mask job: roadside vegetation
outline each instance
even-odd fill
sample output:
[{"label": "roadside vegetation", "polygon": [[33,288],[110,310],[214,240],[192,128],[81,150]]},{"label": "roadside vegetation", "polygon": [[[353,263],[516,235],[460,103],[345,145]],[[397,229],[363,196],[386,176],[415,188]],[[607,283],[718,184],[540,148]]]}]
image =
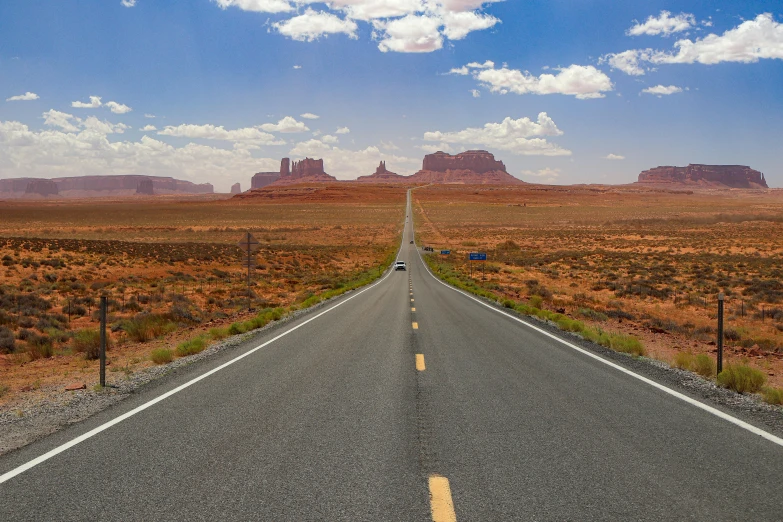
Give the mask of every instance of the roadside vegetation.
[{"label": "roadside vegetation", "polygon": [[[391,263],[399,241],[406,192],[403,187],[335,186],[283,187],[268,191],[256,201],[174,201],[162,197],[160,203],[59,201],[43,205],[20,201],[7,205],[0,226],[0,365],[5,369],[3,383],[8,389],[2,403],[31,388],[32,381],[47,384],[94,378],[99,345],[99,296],[108,296],[108,337],[111,364],[128,375],[152,363],[151,352],[166,347],[174,358],[195,354],[228,335],[251,331],[301,308],[306,308],[370,282]],[[260,243],[248,293],[246,268],[241,265],[242,253],[235,243],[249,230]]]},{"label": "roadside vegetation", "polygon": [[[714,192],[694,193],[614,188],[431,186],[414,190],[414,217],[420,244],[435,248],[428,261],[433,270],[454,286],[500,303],[523,314],[538,317],[606,346],[658,359],[731,388],[753,389],[775,405],[783,392],[783,241],[783,192]],[[730,375],[716,376],[717,294],[725,294],[724,363],[748,368],[765,378],[766,384],[748,387]],[[487,252],[488,262],[467,262],[467,252]],[[439,250],[450,250],[450,255],[438,255]]]}]

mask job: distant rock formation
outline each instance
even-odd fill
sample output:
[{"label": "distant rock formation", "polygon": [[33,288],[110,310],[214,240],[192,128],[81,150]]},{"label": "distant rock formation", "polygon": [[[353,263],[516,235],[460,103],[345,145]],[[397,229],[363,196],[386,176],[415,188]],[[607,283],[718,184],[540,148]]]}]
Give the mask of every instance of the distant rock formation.
[{"label": "distant rock formation", "polygon": [[147,195],[154,195],[154,188],[153,181],[149,178],[144,178],[139,180],[137,185],[136,194]]},{"label": "distant rock formation", "polygon": [[231,186],[230,194],[239,194],[242,192],[240,183],[236,183]]},{"label": "distant rock formation", "polygon": [[[281,165],[281,170],[279,179],[275,183],[276,185],[298,183],[321,182],[330,182],[337,181],[336,178],[325,173],[323,159],[318,159],[306,158],[302,160],[291,163],[289,158],[283,158]],[[290,162],[290,171],[288,171]]]},{"label": "distant rock formation", "polygon": [[691,164],[686,167],[661,166],[639,173],[638,183],[645,184],[671,185],[675,184],[691,186],[700,185],[705,187],[754,188],[769,188],[762,173],[747,166],[733,165],[713,165]]},{"label": "distant rock formation", "polygon": [[486,151],[480,150],[471,150],[456,155],[452,155],[439,151],[433,154],[426,155],[423,161],[423,169],[406,179],[414,183],[445,183],[468,184],[519,184],[524,182],[508,174],[504,162],[495,160],[494,155]]},{"label": "distant rock formation", "polygon": [[[32,194],[42,195],[41,190],[47,191],[51,194],[52,189],[50,183],[54,183],[59,196],[69,198],[99,197],[114,196],[131,196],[137,193],[141,180],[151,180],[155,194],[213,194],[213,186],[209,183],[197,184],[187,181],[166,177],[135,175],[110,175],[108,176],[84,176],[48,179],[34,178],[20,178],[0,180],[0,197],[14,198]],[[38,188],[49,185],[47,189]]]},{"label": "distant rock formation", "polygon": [[33,194],[43,196],[58,195],[59,193],[58,186],[54,181],[45,179],[33,179],[28,182],[25,189],[25,194]]},{"label": "distant rock formation", "polygon": [[381,161],[379,166],[373,175],[361,176],[357,178],[357,181],[362,182],[403,182],[408,180],[409,178],[387,170],[385,161]]},{"label": "distant rock formation", "polygon": [[284,176],[290,176],[290,158],[282,158],[279,172],[257,172],[251,179],[251,189],[260,189],[273,183]]}]

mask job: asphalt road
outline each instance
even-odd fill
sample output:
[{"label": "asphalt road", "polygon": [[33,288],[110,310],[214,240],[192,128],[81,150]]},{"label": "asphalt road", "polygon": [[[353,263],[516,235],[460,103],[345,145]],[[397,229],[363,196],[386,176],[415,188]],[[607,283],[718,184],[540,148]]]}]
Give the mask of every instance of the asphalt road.
[{"label": "asphalt road", "polygon": [[[407,222],[400,258],[408,262],[408,272],[391,272],[375,286],[349,295],[278,330],[262,333],[242,348],[169,379],[80,424],[0,458],[0,476],[26,465],[28,469],[0,482],[0,520],[432,520],[783,520],[783,447],[584,354],[448,288],[428,273],[413,244],[411,226]],[[109,422],[115,423],[44,461],[33,460]],[[179,389],[151,406],[149,401]],[[211,375],[178,389],[211,370]]]}]

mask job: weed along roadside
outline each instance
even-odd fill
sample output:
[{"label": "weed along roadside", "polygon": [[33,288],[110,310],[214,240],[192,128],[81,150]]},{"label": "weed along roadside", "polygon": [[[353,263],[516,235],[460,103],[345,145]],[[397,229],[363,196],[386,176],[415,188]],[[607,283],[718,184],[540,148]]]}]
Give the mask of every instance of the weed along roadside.
[{"label": "weed along roadside", "polygon": [[[642,341],[635,336],[617,332],[612,332],[598,326],[589,325],[582,321],[567,316],[563,311],[551,311],[543,308],[543,299],[538,295],[531,296],[527,303],[521,303],[507,298],[462,273],[455,271],[449,262],[445,262],[434,253],[424,253],[422,257],[434,275],[454,287],[489,301],[521,315],[547,322],[564,332],[569,332],[586,340],[617,352],[627,354],[635,358],[644,357],[649,355]],[[681,351],[675,357],[672,367],[694,373],[709,382],[740,394],[755,394],[769,404],[775,406],[783,404],[783,390],[766,385],[766,375],[757,369],[740,362],[730,363],[717,375],[715,361],[706,354],[693,354]],[[592,310],[578,309],[579,314],[589,319],[604,320],[600,313]]]}]

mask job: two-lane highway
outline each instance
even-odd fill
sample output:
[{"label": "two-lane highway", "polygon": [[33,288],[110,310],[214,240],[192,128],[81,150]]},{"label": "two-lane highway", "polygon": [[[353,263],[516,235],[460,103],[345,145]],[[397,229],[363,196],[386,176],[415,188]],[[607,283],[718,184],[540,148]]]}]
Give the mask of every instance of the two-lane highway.
[{"label": "two-lane highway", "polygon": [[429,273],[411,241],[414,233],[407,219],[399,258],[408,263],[407,272],[389,272],[380,282],[315,311],[282,328],[258,335],[248,346],[145,392],[102,414],[0,459],[0,520],[455,520],[582,520],[781,519],[783,499],[778,483],[783,464],[783,447],[772,437],[763,437],[552,338],[441,283]]}]

